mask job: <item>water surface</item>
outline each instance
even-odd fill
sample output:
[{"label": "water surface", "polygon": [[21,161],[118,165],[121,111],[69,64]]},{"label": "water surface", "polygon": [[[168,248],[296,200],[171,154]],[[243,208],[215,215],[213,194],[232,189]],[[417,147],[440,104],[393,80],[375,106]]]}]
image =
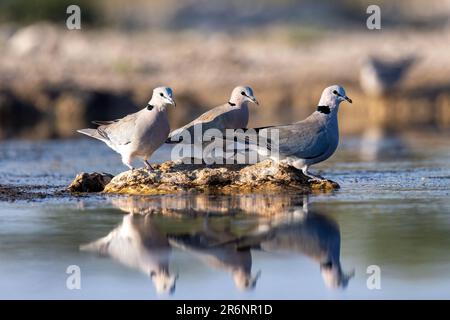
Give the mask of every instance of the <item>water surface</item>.
[{"label": "water surface", "polygon": [[[47,197],[30,201],[0,202],[0,298],[51,298],[74,299],[84,298],[165,299],[192,298],[197,299],[261,299],[436,298],[450,298],[450,143],[448,137],[410,136],[404,138],[385,138],[368,147],[366,141],[346,138],[333,158],[312,170],[340,183],[341,189],[333,193],[305,196],[297,194],[229,196],[195,195],[136,197],[98,195],[85,197]],[[0,144],[0,180],[2,185],[16,186],[50,195],[66,186],[77,173],[83,171],[103,171],[115,174],[124,170],[117,155],[98,142],[82,139],[76,140],[37,142],[11,141]],[[72,264],[81,269],[81,290],[70,290],[66,288],[67,269]],[[370,290],[367,285],[367,267],[377,265],[381,271],[381,289]],[[168,154],[164,148],[155,155],[155,161],[162,161]]]}]

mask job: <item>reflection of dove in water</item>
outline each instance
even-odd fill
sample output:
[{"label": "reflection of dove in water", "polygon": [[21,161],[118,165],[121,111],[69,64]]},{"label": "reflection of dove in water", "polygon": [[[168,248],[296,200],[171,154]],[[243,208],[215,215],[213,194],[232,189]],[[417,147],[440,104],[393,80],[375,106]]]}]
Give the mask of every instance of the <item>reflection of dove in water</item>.
[{"label": "reflection of dove in water", "polygon": [[362,136],[360,144],[360,152],[361,158],[365,161],[374,161],[382,159],[398,159],[401,157],[410,156],[410,150],[406,142],[402,137],[393,130],[379,127],[366,128]]},{"label": "reflection of dove in water", "polygon": [[375,57],[369,57],[364,61],[360,71],[360,83],[362,88],[367,95],[380,96],[383,94],[387,93],[398,85],[409,69],[417,59],[417,56],[412,56],[397,60],[388,60]]},{"label": "reflection of dove in water", "polygon": [[[231,242],[237,237],[225,231],[211,230],[206,219],[204,226],[204,230],[193,235],[188,234],[169,236],[169,241],[172,246],[194,254],[202,261],[206,264],[214,268],[226,270],[231,273],[236,287],[241,290],[249,290],[254,288],[260,275],[260,271],[253,277],[251,273],[252,265],[252,259],[251,252],[249,247],[238,247]],[[231,244],[221,244],[226,242]]]},{"label": "reflection of dove in water", "polygon": [[123,217],[123,222],[106,236],[95,241],[80,247],[82,251],[96,252],[100,254],[109,256],[122,264],[131,268],[136,269],[150,276],[158,294],[174,292],[177,275],[171,275],[169,271],[169,261],[171,249],[166,237],[159,231],[150,217],[134,216],[130,214]]},{"label": "reflection of dove in water", "polygon": [[345,288],[348,284],[349,280],[354,276],[354,272],[347,273],[342,271],[340,260],[340,232],[337,223],[333,220],[321,214],[315,213],[310,211],[308,197],[306,196],[303,201],[303,207],[298,207],[292,212],[281,213],[270,218],[271,219],[263,218],[259,219],[257,228],[253,231],[242,237],[233,241],[236,246],[246,246],[263,250],[269,252],[276,252],[283,251],[291,253],[293,252],[308,256],[319,263],[322,276],[327,287],[332,288]]},{"label": "reflection of dove in water", "polygon": [[[320,264],[320,270],[325,284],[330,288],[345,288],[348,284],[349,280],[354,276],[354,272],[346,273],[342,271],[340,260],[340,233],[337,223],[326,216],[319,214],[306,211],[304,217],[296,222],[279,225],[270,232],[268,239],[260,243],[261,249],[271,252],[277,251],[298,252],[311,258]],[[297,213],[298,217],[302,216]]]}]

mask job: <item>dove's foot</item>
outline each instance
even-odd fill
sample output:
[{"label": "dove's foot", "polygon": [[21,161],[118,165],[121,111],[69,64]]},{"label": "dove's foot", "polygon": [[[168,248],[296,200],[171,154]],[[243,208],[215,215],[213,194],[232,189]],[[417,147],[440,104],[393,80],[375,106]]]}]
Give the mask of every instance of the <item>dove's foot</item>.
[{"label": "dove's foot", "polygon": [[317,182],[319,183],[328,181],[328,180],[323,178],[319,178],[315,177],[316,178],[312,178],[308,179],[308,182]]},{"label": "dove's foot", "polygon": [[306,177],[311,178],[307,180],[309,181],[307,182],[324,182],[328,180],[320,176],[311,174],[307,169],[309,168],[306,166],[301,169],[303,173]]}]

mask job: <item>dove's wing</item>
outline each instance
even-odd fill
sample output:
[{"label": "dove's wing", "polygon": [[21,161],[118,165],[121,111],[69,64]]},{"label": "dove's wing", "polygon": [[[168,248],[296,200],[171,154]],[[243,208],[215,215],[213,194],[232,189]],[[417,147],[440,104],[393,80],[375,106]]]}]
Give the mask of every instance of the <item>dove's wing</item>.
[{"label": "dove's wing", "polygon": [[221,130],[227,129],[228,124],[228,120],[227,113],[232,111],[230,104],[225,104],[214,108],[204,113],[197,118],[186,125],[180,128],[175,130],[171,133],[168,140],[184,131],[189,132],[192,138],[194,131],[194,126],[201,124],[202,126],[202,133],[209,129],[214,128]]},{"label": "dove's wing", "polygon": [[134,133],[135,129],[136,122],[139,112],[128,115],[121,119],[119,119],[109,124],[102,125],[97,128],[98,133],[103,137],[108,140],[114,145],[124,145],[130,143]]},{"label": "dove's wing", "polygon": [[[261,136],[267,137],[267,148],[273,150],[278,147],[279,154],[286,157],[293,156],[304,159],[317,158],[328,150],[329,146],[329,142],[326,127],[313,117],[309,117],[303,121],[288,125],[257,128],[253,129]],[[249,138],[242,139],[243,136],[238,136],[238,141],[244,142],[248,142]]]},{"label": "dove's wing", "polygon": [[327,151],[329,147],[328,135],[327,134],[326,127],[315,121],[308,121],[307,120],[285,127],[279,128],[279,142],[278,146],[280,154],[287,156],[295,156],[304,159],[317,158]]}]

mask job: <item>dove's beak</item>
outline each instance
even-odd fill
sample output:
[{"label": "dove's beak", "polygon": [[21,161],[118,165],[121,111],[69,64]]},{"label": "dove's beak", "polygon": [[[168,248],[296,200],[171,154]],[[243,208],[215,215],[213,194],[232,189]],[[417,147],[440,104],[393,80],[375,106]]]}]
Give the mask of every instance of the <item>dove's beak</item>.
[{"label": "dove's beak", "polygon": [[258,101],[254,96],[250,96],[249,99],[254,103],[259,106],[259,102]]},{"label": "dove's beak", "polygon": [[176,107],[176,103],[174,99],[170,97],[166,98],[169,103],[175,107]]},{"label": "dove's beak", "polygon": [[350,103],[352,103],[352,99],[348,98],[350,97],[344,96],[344,99]]},{"label": "dove's beak", "polygon": [[259,106],[259,102],[257,100],[253,95],[251,96],[250,96],[246,94],[244,93],[246,92],[242,92],[242,94],[252,102]]}]

